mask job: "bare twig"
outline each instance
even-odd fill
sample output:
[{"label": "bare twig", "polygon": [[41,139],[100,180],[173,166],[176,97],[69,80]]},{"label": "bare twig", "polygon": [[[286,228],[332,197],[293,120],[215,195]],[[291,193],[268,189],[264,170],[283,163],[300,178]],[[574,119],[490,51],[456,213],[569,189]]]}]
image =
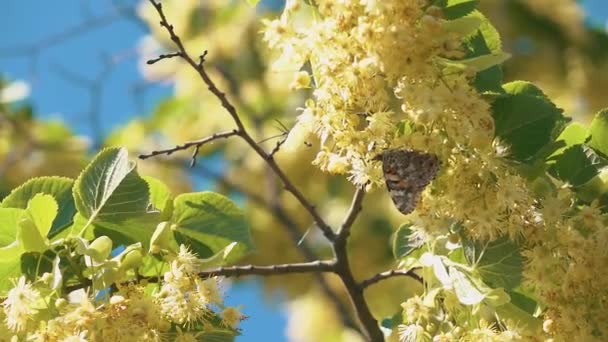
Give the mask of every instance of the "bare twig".
[{"label": "bare twig", "polygon": [[258,275],[269,276],[289,274],[300,273],[309,273],[334,272],[335,261],[318,261],[288,264],[282,264],[266,266],[257,266],[253,265],[237,266],[222,267],[198,273],[201,278],[206,278],[214,276],[237,277],[251,275]]},{"label": "bare twig", "polygon": [[345,241],[350,234],[350,229],[362,207],[362,201],[365,194],[365,186],[360,186],[356,191],[353,198],[349,211],[346,215],[344,220],[341,225],[338,231],[336,241]]},{"label": "bare twig", "polygon": [[151,59],[146,62],[146,64],[151,65],[156,63],[164,59],[167,59],[176,57],[180,57],[182,56],[180,52],[174,52],[176,53],[162,54],[157,57],[158,58]]},{"label": "bare twig", "polygon": [[239,131],[235,130],[218,133],[212,135],[198,140],[187,142],[181,145],[178,145],[172,148],[160,150],[156,150],[151,152],[147,154],[140,154],[138,157],[143,160],[152,157],[163,154],[170,155],[175,152],[190,149],[188,148],[194,147],[194,151],[191,157],[191,168],[196,164],[196,158],[200,147],[208,143],[210,143],[216,140],[230,137],[239,135]]},{"label": "bare twig", "polygon": [[390,270],[388,271],[382,272],[360,282],[359,286],[361,289],[365,289],[370,286],[381,281],[394,277],[398,277],[402,276],[409,277],[421,283],[424,282],[423,278],[414,272],[414,270],[407,271],[397,270]]},{"label": "bare twig", "polygon": [[[335,271],[335,261],[325,261],[318,260],[310,262],[302,263],[280,264],[267,266],[247,265],[220,267],[204,271],[198,273],[199,277],[204,279],[216,276],[233,277],[238,277],[252,275],[272,276],[290,274],[315,273],[329,272],[330,273]],[[79,283],[72,286],[68,286],[64,289],[68,293],[72,291],[91,286],[92,282],[88,279],[83,278]],[[140,277],[139,280],[144,280],[150,283],[157,283],[161,278],[155,276],[150,277]]]},{"label": "bare twig", "polygon": [[287,138],[286,137],[276,142],[275,146],[269,154],[270,157],[273,158],[275,154],[279,151],[281,146],[285,143]]}]

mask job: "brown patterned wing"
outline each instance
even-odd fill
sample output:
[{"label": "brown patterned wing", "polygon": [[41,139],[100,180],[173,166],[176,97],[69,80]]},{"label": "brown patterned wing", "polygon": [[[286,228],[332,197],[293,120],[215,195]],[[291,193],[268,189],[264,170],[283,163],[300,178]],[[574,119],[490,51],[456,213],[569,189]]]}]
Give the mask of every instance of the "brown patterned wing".
[{"label": "brown patterned wing", "polygon": [[432,181],[439,171],[441,163],[436,155],[413,150],[404,150],[392,150],[384,152],[381,156],[383,164],[383,171],[388,190],[391,197],[398,210],[404,214],[410,214],[416,207],[422,192],[427,185]]}]

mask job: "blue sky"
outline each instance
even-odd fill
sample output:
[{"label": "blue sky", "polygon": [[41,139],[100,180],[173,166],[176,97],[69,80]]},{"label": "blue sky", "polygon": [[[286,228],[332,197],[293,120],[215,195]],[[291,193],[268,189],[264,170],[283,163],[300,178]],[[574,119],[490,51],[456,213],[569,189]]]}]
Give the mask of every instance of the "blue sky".
[{"label": "blue sky", "polygon": [[[171,95],[171,87],[161,85],[145,85],[138,71],[134,48],[146,30],[137,20],[109,18],[90,30],[42,51],[35,59],[30,52],[18,55],[19,48],[37,45],[46,39],[77,25],[89,17],[106,18],[110,12],[110,1],[92,0],[70,0],[52,1],[30,0],[2,0],[2,9],[0,13],[0,72],[10,79],[22,79],[28,81],[32,88],[31,100],[37,112],[47,118],[59,118],[69,122],[77,133],[90,135],[96,131],[91,124],[90,115],[97,116],[101,125],[101,135],[110,132],[112,128],[118,126],[135,116],[148,114],[162,98]],[[238,341],[284,341],[284,329],[286,321],[278,302],[278,296],[273,304],[266,300],[257,281],[236,284],[228,293],[227,301],[232,305],[244,304],[244,312],[250,317],[242,326],[245,334]],[[584,4],[590,14],[589,21],[599,26],[604,26],[608,15],[608,3],[604,0],[585,0]],[[92,93],[100,94],[98,110],[91,113]],[[86,85],[102,84],[101,92],[91,92]],[[109,68],[103,66],[108,59],[120,60]],[[134,4],[134,0],[121,2]],[[97,79],[104,82],[93,82]],[[273,0],[276,4],[281,0]]]}]

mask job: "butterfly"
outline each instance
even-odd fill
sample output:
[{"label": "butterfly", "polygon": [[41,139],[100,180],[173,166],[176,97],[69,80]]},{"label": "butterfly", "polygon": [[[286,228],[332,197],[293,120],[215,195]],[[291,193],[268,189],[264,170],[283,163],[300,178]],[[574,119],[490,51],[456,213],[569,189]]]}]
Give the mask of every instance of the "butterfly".
[{"label": "butterfly", "polygon": [[422,192],[425,188],[436,176],[442,163],[436,155],[419,151],[407,149],[395,149],[386,151],[375,157],[374,159],[383,161],[383,171],[388,191],[395,205],[400,212],[404,214],[410,214],[416,207]]}]

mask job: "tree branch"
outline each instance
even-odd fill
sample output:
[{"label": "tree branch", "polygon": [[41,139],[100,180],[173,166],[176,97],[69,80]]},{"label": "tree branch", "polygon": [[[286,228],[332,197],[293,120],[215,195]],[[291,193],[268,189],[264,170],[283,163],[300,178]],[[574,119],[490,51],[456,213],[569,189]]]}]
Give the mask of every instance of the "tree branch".
[{"label": "tree branch", "polygon": [[177,53],[162,54],[157,57],[158,58],[151,59],[146,62],[146,64],[151,65],[152,65],[164,59],[167,59],[176,57],[180,57],[183,55],[179,52],[175,52]]},{"label": "tree branch", "polygon": [[212,135],[198,140],[187,142],[181,145],[178,145],[172,148],[160,150],[156,150],[151,152],[147,154],[140,154],[137,158],[144,160],[148,158],[163,154],[170,155],[175,152],[185,150],[195,146],[194,152],[191,158],[191,168],[195,165],[198,152],[199,148],[204,145],[213,141],[239,135],[239,131],[235,130],[218,133]]},{"label": "tree branch", "polygon": [[362,208],[362,202],[365,195],[365,184],[357,189],[353,197],[352,202],[350,208],[343,221],[338,231],[336,238],[336,242],[341,241],[345,241],[350,234],[350,229]]},{"label": "tree branch", "polygon": [[285,264],[281,264],[266,266],[247,265],[243,266],[234,266],[222,267],[198,273],[201,278],[206,278],[215,276],[236,277],[251,275],[269,276],[302,273],[311,273],[334,272],[335,261],[321,261],[317,260],[312,262]]},{"label": "tree branch", "polygon": [[[204,279],[216,276],[232,277],[236,277],[252,275],[268,276],[303,273],[310,273],[335,272],[335,260],[325,261],[317,260],[315,261],[302,263],[280,264],[267,266],[247,265],[220,267],[204,271],[198,273],[199,277]],[[85,287],[89,286],[93,283],[88,279],[82,279],[78,284],[66,287],[65,291],[70,292]],[[140,277],[139,280],[145,280],[150,283],[156,283],[163,279],[156,276],[150,277]]]},{"label": "tree branch", "polygon": [[347,248],[347,240],[350,228],[356,219],[362,208],[361,204],[365,193],[364,187],[359,187],[354,195],[351,206],[344,219],[338,234],[332,244],[336,260],[335,273],[338,274],[349,294],[353,306],[356,312],[357,317],[364,329],[367,339],[374,342],[379,341],[384,341],[384,336],[379,327],[378,321],[374,318],[364,297],[363,288],[359,286],[355,279],[350,266]]},{"label": "tree branch", "polygon": [[423,278],[415,273],[414,270],[407,271],[397,270],[390,270],[388,271],[382,272],[360,282],[358,286],[362,289],[365,289],[370,286],[381,281],[394,277],[398,277],[402,276],[409,277],[421,283],[424,282]]},{"label": "tree branch", "polygon": [[220,101],[223,108],[229,113],[237,127],[238,135],[247,142],[250,147],[261,157],[265,160],[268,165],[281,180],[286,190],[290,192],[310,214],[318,227],[320,228],[328,240],[333,241],[335,237],[335,234],[327,223],[321,218],[314,205],[308,202],[304,196],[295,186],[284,173],[270,154],[266,153],[255,141],[248,133],[235,108],[228,100],[225,94],[220,91],[207,73],[204,67],[204,57],[206,53],[200,56],[200,62],[195,62],[193,58],[187,52],[180,38],[175,33],[173,26],[169,24],[162,9],[162,5],[153,0],[149,0],[156,10],[161,20],[160,25],[166,29],[169,34],[170,38],[175,44],[182,58],[195,69],[212,94]]}]

